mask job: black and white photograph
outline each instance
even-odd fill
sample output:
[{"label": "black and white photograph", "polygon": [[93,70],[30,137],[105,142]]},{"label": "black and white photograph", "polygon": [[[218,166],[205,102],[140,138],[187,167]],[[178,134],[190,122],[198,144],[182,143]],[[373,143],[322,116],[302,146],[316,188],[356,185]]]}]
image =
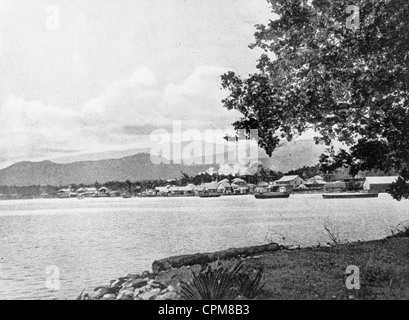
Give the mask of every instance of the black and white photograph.
[{"label": "black and white photograph", "polygon": [[[409,300],[409,0],[4,0],[0,0],[0,300],[132,300],[143,309],[149,299],[156,301],[150,318],[175,315],[185,319],[197,316],[256,315],[252,302],[271,300]],[[191,301],[215,301],[193,305]]]}]

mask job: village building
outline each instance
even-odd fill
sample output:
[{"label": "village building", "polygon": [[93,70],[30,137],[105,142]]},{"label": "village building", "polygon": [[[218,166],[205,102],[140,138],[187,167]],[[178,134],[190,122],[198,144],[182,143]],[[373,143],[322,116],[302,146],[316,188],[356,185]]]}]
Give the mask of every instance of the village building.
[{"label": "village building", "polygon": [[230,183],[228,179],[224,179],[218,183],[217,192],[224,194],[231,194],[232,192],[232,188]]},{"label": "village building", "polygon": [[110,197],[121,197],[121,192],[119,191],[110,191],[109,193]]},{"label": "village building", "polygon": [[195,191],[196,187],[194,184],[188,184],[185,188],[185,195],[187,196],[191,196],[195,195]]},{"label": "village building", "polygon": [[305,185],[306,186],[310,188],[314,188],[323,187],[325,186],[327,182],[324,179],[324,178],[318,175],[306,180]]},{"label": "village building", "polygon": [[79,188],[76,192],[78,196],[89,197],[99,196],[98,195],[98,190],[94,187],[88,187],[86,188]]},{"label": "village building", "polygon": [[205,191],[209,193],[216,193],[218,188],[218,185],[217,184],[213,182],[214,183],[205,183],[204,186]]},{"label": "village building", "polygon": [[367,177],[363,185],[364,190],[375,193],[387,193],[391,185],[398,180],[399,176],[383,176],[381,177]]},{"label": "village building", "polygon": [[170,195],[175,196],[180,196],[185,194],[186,189],[185,187],[173,186],[169,189],[170,191]]},{"label": "village building", "polygon": [[165,187],[157,187],[155,188],[157,192],[158,195],[163,196],[167,196],[170,192],[170,187],[169,185]]},{"label": "village building", "polygon": [[74,191],[70,188],[62,188],[64,189],[60,189],[57,193],[57,196],[60,198],[70,198],[70,194]]},{"label": "village building", "polygon": [[247,184],[249,194],[250,193],[254,193],[256,188],[256,185],[254,184],[249,184],[251,183]]},{"label": "village building", "polygon": [[269,183],[265,182],[261,182],[256,186],[254,191],[257,193],[263,193],[267,192],[267,189],[269,185]]},{"label": "village building", "polygon": [[276,181],[276,185],[280,187],[285,187],[291,189],[293,189],[299,186],[300,185],[305,183],[305,182],[300,176],[296,175],[288,175],[290,176],[285,176],[280,179],[281,180]]},{"label": "village building", "polygon": [[244,194],[249,192],[249,189],[246,181],[240,178],[235,178],[232,182],[231,186],[234,194]]},{"label": "village building", "polygon": [[98,191],[98,196],[101,197],[110,197],[110,191],[109,189],[105,187],[101,187]]}]

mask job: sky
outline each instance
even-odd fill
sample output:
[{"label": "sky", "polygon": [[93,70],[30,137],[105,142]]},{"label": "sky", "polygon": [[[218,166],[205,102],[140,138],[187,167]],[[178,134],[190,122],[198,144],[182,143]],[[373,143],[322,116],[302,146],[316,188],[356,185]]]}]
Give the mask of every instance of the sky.
[{"label": "sky", "polygon": [[156,129],[170,129],[175,121],[181,121],[183,128],[212,129],[230,129],[232,124],[239,116],[238,112],[223,109],[221,101],[227,93],[221,90],[220,75],[230,70],[245,76],[253,72],[262,51],[247,48],[254,40],[255,24],[265,23],[274,18],[266,0],[119,0],[0,0],[0,169],[19,161],[38,161],[76,154],[147,147],[151,144],[150,135]]}]

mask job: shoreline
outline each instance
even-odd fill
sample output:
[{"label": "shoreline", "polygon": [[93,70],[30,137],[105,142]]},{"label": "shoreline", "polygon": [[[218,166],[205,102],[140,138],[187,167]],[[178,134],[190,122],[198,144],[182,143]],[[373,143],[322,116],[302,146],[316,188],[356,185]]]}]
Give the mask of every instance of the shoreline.
[{"label": "shoreline", "polygon": [[[409,299],[409,235],[407,229],[401,233],[379,240],[310,247],[293,247],[283,246],[273,243],[265,245],[242,248],[233,248],[217,252],[177,256],[166,258],[152,262],[152,271],[146,271],[141,274],[132,274],[110,281],[108,285],[95,288],[93,293],[81,292],[76,300],[181,300],[181,282],[189,283],[193,273],[198,274],[208,264],[214,269],[221,267],[227,269],[241,262],[248,275],[258,269],[263,269],[262,281],[265,285],[259,294],[253,298],[265,300],[274,299],[322,299],[326,300],[341,299]],[[347,276],[346,271],[349,266],[357,266],[359,270],[361,288],[357,290],[349,290],[346,285]]]}]

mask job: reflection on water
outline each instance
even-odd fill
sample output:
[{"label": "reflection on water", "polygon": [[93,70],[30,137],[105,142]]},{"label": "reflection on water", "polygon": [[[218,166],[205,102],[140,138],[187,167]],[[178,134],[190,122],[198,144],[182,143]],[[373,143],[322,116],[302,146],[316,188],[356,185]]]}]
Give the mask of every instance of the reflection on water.
[{"label": "reflection on water", "polygon": [[[320,195],[296,195],[288,199],[258,200],[251,196],[235,196],[210,199],[195,198],[167,198],[99,199],[59,199],[0,201],[0,299],[36,299],[75,298],[84,287],[89,291],[95,287],[117,277],[150,269],[153,260],[175,255],[220,250],[228,248],[264,244],[267,240],[282,241],[293,244],[312,245],[329,241],[322,225],[329,224],[338,231],[340,239],[357,240],[375,239],[386,236],[393,226],[408,218],[407,202],[397,202],[385,194],[376,199],[323,200]],[[53,291],[46,288],[47,266],[58,266],[60,273],[61,290]]]}]

